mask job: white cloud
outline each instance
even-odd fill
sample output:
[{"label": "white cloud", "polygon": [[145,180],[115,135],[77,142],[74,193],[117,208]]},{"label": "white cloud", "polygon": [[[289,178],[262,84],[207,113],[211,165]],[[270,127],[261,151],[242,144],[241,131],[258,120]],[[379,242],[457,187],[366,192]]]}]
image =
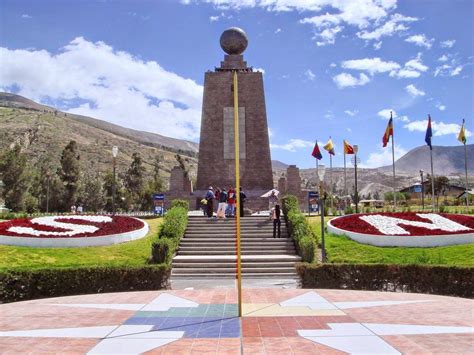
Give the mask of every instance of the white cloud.
[{"label": "white cloud", "polygon": [[52,54],[45,50],[12,50],[0,47],[0,60],[2,64],[2,74],[0,78],[0,86],[7,88],[17,87],[19,94],[37,101],[48,100],[65,102],[69,112],[103,119],[116,124],[140,130],[151,131],[173,137],[191,139],[199,137],[202,94],[203,88],[192,80],[184,78],[163,68],[155,61],[143,61],[126,52],[116,50],[103,42],[90,42],[79,36],[65,46],[59,54]]},{"label": "white cloud", "polygon": [[21,18],[26,19],[30,19],[33,17],[27,14],[23,14],[22,13]]},{"label": "white cloud", "polygon": [[423,64],[421,58],[421,53],[418,53],[416,58],[410,60],[405,63],[403,68],[397,71],[390,72],[390,77],[405,78],[417,78],[422,74],[419,72],[425,72],[430,68]]},{"label": "white cloud", "polygon": [[334,118],[334,114],[331,110],[327,110],[324,116],[327,119],[332,120]]},{"label": "white cloud", "polygon": [[414,59],[412,59],[405,63],[405,68],[411,70],[416,70],[422,72],[428,71],[429,67],[423,64],[421,58],[421,53],[418,53],[417,57]]},{"label": "white cloud", "polygon": [[426,49],[430,49],[431,48],[434,41],[434,39],[429,39],[423,34],[419,34],[417,35],[413,35],[405,39],[406,42],[412,43],[418,46],[428,48]]},{"label": "white cloud", "polygon": [[364,85],[370,82],[370,78],[366,75],[364,73],[360,73],[359,78],[355,77],[348,73],[341,73],[333,77],[333,81],[336,83],[339,88],[351,87],[360,86]]},{"label": "white cloud", "polygon": [[328,28],[324,29],[321,33],[315,33],[314,37],[312,38],[317,40],[316,42],[317,46],[323,46],[336,43],[335,42],[335,40],[337,33],[341,32],[343,28],[339,26],[335,26],[337,27]]},{"label": "white cloud", "polygon": [[342,67],[346,69],[351,69],[355,70],[366,71],[373,76],[376,73],[381,73],[395,70],[401,67],[398,63],[392,61],[386,62],[377,57],[374,58],[367,58],[355,60],[350,60],[342,62]]},{"label": "white cloud", "polygon": [[390,108],[386,108],[388,109],[384,109],[378,112],[378,116],[382,118],[383,119],[389,119],[391,116],[392,113],[392,117],[395,118],[397,117],[397,115],[396,111]]},{"label": "white cloud", "polygon": [[268,135],[270,138],[274,136],[274,132],[269,126],[268,128]]},{"label": "white cloud", "polygon": [[357,110],[345,110],[344,112],[348,115],[352,117],[356,115],[359,111]]},{"label": "white cloud", "polygon": [[406,31],[409,28],[403,23],[416,21],[419,19],[412,17],[404,16],[400,14],[396,13],[391,16],[390,20],[381,26],[372,31],[362,31],[357,33],[357,36],[362,39],[369,40],[375,40],[377,41],[381,39],[381,37],[387,36],[391,36],[398,32]]},{"label": "white cloud", "polygon": [[316,77],[316,75],[309,69],[305,71],[305,76],[308,80],[313,81]]},{"label": "white cloud", "polygon": [[[456,136],[458,135],[462,125],[451,123],[446,123],[439,121],[432,121],[432,128],[434,136],[441,136],[448,135],[452,134]],[[406,128],[410,131],[426,132],[428,120],[420,120],[416,121],[412,121],[404,126]],[[472,136],[472,133],[466,129],[466,136],[468,137]]]},{"label": "white cloud", "polygon": [[440,76],[456,76],[460,74],[464,67],[463,65],[455,64],[458,63],[457,60],[453,59],[454,60],[451,60],[450,64],[444,64],[436,68],[434,74],[435,77]]},{"label": "white cloud", "polygon": [[442,55],[442,56],[438,58],[438,61],[443,62],[449,61],[448,60],[448,56],[445,54]]},{"label": "white cloud", "polygon": [[443,48],[449,48],[453,47],[456,42],[456,40],[448,40],[440,42],[440,46]]},{"label": "white cloud", "polygon": [[209,18],[210,22],[215,22],[219,20],[220,16],[218,15],[216,16],[210,16]]},{"label": "white cloud", "polygon": [[265,70],[262,68],[254,68],[255,71],[260,72],[264,75],[265,75]]},{"label": "white cloud", "polygon": [[418,78],[421,74],[417,71],[413,70],[401,69],[402,70],[390,72],[390,76],[392,77],[403,78]]},{"label": "white cloud", "polygon": [[377,50],[381,49],[382,43],[382,41],[374,43],[373,47],[376,51]]},{"label": "white cloud", "polygon": [[305,148],[310,148],[314,146],[314,142],[307,141],[300,139],[290,139],[288,143],[280,145],[276,144],[270,144],[271,149],[280,149],[292,152],[296,152],[298,150]]},{"label": "white cloud", "polygon": [[332,63],[331,62],[330,67],[333,68],[337,67],[337,64],[336,63]]},{"label": "white cloud", "polygon": [[277,28],[274,33],[277,34],[281,32],[282,31],[281,28]]},{"label": "white cloud", "polygon": [[419,96],[424,96],[425,94],[425,92],[416,88],[413,84],[410,84],[405,87],[405,88],[408,93],[414,97]]},{"label": "white cloud", "polygon": [[437,103],[435,106],[441,111],[445,111],[446,107],[446,106],[441,103]]},{"label": "white cloud", "polygon": [[[368,158],[366,162],[360,165],[361,167],[366,168],[375,168],[393,164],[392,163],[392,151],[391,149],[379,147],[376,152],[370,153]],[[395,144],[394,151],[395,159],[398,159],[407,153],[407,150],[402,147],[402,146]]]}]

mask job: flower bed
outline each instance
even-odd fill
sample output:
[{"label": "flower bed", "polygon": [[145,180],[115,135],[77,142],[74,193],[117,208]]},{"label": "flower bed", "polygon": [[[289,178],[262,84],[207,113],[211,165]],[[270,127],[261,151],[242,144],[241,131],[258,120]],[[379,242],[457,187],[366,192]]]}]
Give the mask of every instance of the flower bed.
[{"label": "flower bed", "polygon": [[135,218],[119,216],[81,215],[72,215],[70,216],[50,216],[44,217],[15,219],[0,223],[0,244],[23,246],[44,247],[77,247],[107,245],[120,243],[141,238],[147,234],[148,230],[148,225],[144,222]]},{"label": "flower bed", "polygon": [[423,247],[439,246],[474,243],[474,217],[462,215],[427,213],[377,213],[375,214],[355,214],[332,219],[328,224],[328,231],[335,234],[344,235],[361,243],[379,246],[400,246]]}]

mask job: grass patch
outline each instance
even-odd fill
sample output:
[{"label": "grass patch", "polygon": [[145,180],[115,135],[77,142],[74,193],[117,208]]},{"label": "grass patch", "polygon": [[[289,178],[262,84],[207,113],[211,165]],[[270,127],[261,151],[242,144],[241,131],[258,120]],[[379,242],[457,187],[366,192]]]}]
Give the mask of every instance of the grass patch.
[{"label": "grass patch", "polygon": [[142,266],[147,264],[150,257],[152,244],[157,238],[159,227],[162,222],[163,218],[155,218],[144,221],[149,224],[149,232],[144,238],[137,240],[120,244],[107,246],[76,248],[39,248],[8,246],[0,245],[0,271],[28,269],[63,268],[121,266]]},{"label": "grass patch", "polygon": [[[326,234],[325,240],[328,262],[333,263],[372,264],[417,264],[438,265],[461,266],[474,266],[474,244],[458,245],[444,247],[422,248],[390,247],[379,247],[368,245],[358,243],[346,237]],[[320,238],[321,230],[321,226],[319,217],[309,217],[310,223],[314,231]],[[326,223],[330,218],[325,219]]]}]

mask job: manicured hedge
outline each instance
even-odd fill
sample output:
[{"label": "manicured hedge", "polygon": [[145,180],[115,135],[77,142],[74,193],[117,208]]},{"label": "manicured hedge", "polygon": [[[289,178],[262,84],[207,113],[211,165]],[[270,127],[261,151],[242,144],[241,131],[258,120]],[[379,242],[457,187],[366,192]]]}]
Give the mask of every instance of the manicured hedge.
[{"label": "manicured hedge", "polygon": [[181,207],[187,209],[185,210],[189,210],[189,202],[187,200],[183,200],[175,199],[176,200],[172,200],[171,204],[171,208],[177,207]]},{"label": "manicured hedge", "polygon": [[170,264],[172,258],[175,253],[181,239],[184,235],[187,225],[188,219],[187,214],[188,210],[180,206],[177,206],[170,209],[166,214],[159,233],[157,241],[153,243],[151,252],[152,256],[151,260],[154,263],[163,263]]},{"label": "manicured hedge", "polygon": [[170,272],[170,268],[166,265],[156,265],[152,266],[132,267],[97,267],[66,269],[59,268],[0,272],[0,303],[20,301],[42,298],[86,294],[133,291],[156,290],[167,288]]},{"label": "manicured hedge", "polygon": [[314,264],[300,263],[297,267],[304,288],[318,288],[341,289],[389,291],[436,294],[472,298],[474,294],[474,274],[472,268],[452,267],[420,265],[397,265],[375,264]]},{"label": "manicured hedge", "polygon": [[298,254],[300,255],[303,261],[311,263],[315,260],[315,253],[317,249],[317,243],[318,245],[317,237],[313,232],[305,216],[300,212],[298,199],[294,196],[288,195],[282,198],[282,206],[286,224],[290,235],[295,242]]}]

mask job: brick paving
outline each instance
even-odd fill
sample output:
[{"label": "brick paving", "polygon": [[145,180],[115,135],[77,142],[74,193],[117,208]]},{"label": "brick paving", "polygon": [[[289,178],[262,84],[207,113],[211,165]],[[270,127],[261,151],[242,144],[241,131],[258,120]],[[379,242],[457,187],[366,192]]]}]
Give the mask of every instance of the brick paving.
[{"label": "brick paving", "polygon": [[386,293],[367,291],[286,289],[243,289],[244,315],[240,320],[237,316],[237,292],[231,289],[213,289],[209,290],[186,290],[137,292],[89,295],[45,299],[0,305],[0,354],[37,353],[118,353],[179,354],[333,354],[356,352],[419,354],[474,353],[474,301],[468,299],[420,294]]}]

